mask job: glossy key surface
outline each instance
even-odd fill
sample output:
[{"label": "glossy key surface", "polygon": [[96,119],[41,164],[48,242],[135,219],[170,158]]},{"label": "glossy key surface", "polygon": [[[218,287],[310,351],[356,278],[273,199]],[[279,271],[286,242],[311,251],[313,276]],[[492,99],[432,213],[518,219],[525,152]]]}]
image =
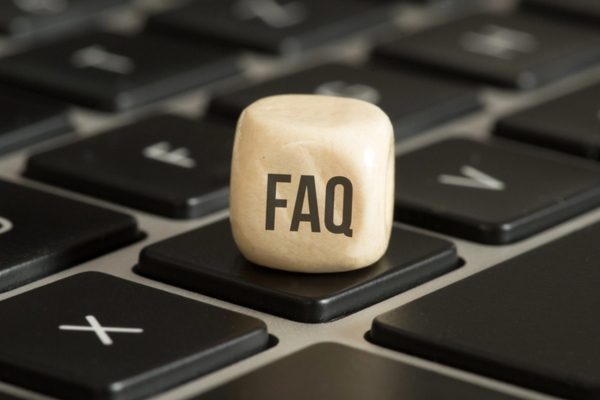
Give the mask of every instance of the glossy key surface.
[{"label": "glossy key surface", "polygon": [[600,293],[598,289],[600,253],[598,242],[600,235],[600,225],[596,224],[575,233],[493,267],[377,317],[372,326],[371,339],[378,344],[509,382],[569,399],[591,399],[600,396],[600,320],[597,316],[597,306],[600,302]]},{"label": "glossy key surface", "polygon": [[136,271],[142,275],[194,291],[297,321],[312,323],[327,322],[354,312],[425,282],[458,267],[459,262],[454,245],[447,241],[400,229],[394,227],[387,253],[376,263],[371,266],[351,272],[323,274],[307,274],[282,271],[258,266],[245,260],[237,248],[233,239],[229,220],[224,220],[199,229],[177,236],[147,247],[142,251]]},{"label": "glossy key surface", "polygon": [[23,91],[7,86],[0,86],[0,154],[5,153],[36,142],[64,133],[70,129],[70,125],[67,114],[67,105],[54,99]]},{"label": "glossy key surface", "polygon": [[189,44],[149,35],[126,36],[108,33],[94,33],[78,36],[35,48],[0,60],[0,81],[53,95],[84,106],[110,111],[125,110],[197,87],[234,74],[239,70],[236,63],[237,53],[227,49]]},{"label": "glossy key surface", "polygon": [[327,64],[269,81],[231,93],[214,97],[210,105],[210,114],[226,117],[234,123],[245,108],[258,99],[269,96],[283,94],[315,94],[354,98],[375,104],[388,114],[394,126],[394,131],[396,140],[450,119],[458,117],[481,107],[474,87],[454,83],[431,77],[398,71],[377,68],[368,66],[354,67],[337,64]]},{"label": "glossy key surface", "polygon": [[573,93],[538,105],[501,119],[497,122],[494,134],[499,136],[578,155],[597,160],[600,158],[600,84],[596,84]]},{"label": "glossy key surface", "polygon": [[360,400],[367,399],[390,400],[508,400],[516,398],[443,375],[340,344],[330,343],[321,343],[302,350],[225,384],[193,399],[198,400],[215,400],[219,399],[240,400],[276,400],[280,399],[297,400],[311,399],[316,400]]},{"label": "glossy key surface", "polygon": [[30,157],[25,176],[137,208],[149,212],[173,218],[185,219],[198,217],[226,207],[228,203],[230,164],[234,130],[214,124],[167,115],[153,117],[61,148]]},{"label": "glossy key surface", "polygon": [[495,244],[511,243],[528,237],[567,219],[600,205],[600,170],[593,164],[571,157],[540,150],[516,143],[500,142],[486,144],[464,139],[450,139],[399,157],[396,161],[396,205],[395,216],[397,220],[482,243]]},{"label": "glossy key surface", "polygon": [[517,14],[504,16],[482,14],[455,21],[420,32],[383,45],[377,49],[376,54],[383,58],[397,61],[400,65],[406,63],[429,69],[455,74],[469,79],[497,85],[525,89],[531,89],[564,77],[600,62],[600,32],[535,16]]},{"label": "glossy key surface", "polygon": [[132,216],[86,204],[5,181],[0,179],[0,277],[0,293],[44,277],[132,243],[142,237],[138,229],[136,221]]},{"label": "glossy key surface", "polygon": [[4,345],[0,355],[0,376],[2,380],[63,399],[132,399],[150,396],[266,349],[268,341],[266,326],[262,321],[226,310],[100,273],[88,272],[70,277],[0,302],[0,339]]},{"label": "glossy key surface", "polygon": [[185,6],[151,17],[149,23],[150,29],[164,32],[180,34],[201,40],[210,39],[239,45],[254,50],[287,55],[301,52],[326,43],[344,36],[353,34],[391,22],[391,7],[387,4],[371,3],[359,0],[201,0]]}]

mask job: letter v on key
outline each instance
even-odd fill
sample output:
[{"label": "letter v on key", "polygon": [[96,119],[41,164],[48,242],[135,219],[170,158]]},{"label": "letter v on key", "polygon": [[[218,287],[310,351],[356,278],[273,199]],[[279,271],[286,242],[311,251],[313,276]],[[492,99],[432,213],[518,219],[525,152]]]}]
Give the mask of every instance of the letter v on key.
[{"label": "letter v on key", "polygon": [[438,177],[438,182],[448,185],[461,186],[465,187],[483,189],[500,191],[505,189],[506,185],[502,182],[470,166],[463,166],[460,171],[465,176],[456,176],[443,174]]},{"label": "letter v on key", "polygon": [[6,233],[6,232],[10,231],[13,227],[13,225],[11,221],[5,218],[1,217],[0,218],[0,234]]}]

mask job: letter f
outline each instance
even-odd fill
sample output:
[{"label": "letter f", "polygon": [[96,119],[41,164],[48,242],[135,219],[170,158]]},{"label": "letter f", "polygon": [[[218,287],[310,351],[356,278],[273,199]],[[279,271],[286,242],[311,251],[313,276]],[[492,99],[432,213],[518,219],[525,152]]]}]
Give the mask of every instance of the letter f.
[{"label": "letter f", "polygon": [[283,199],[276,199],[276,187],[278,182],[289,183],[291,182],[291,175],[277,174],[268,174],[267,192],[266,211],[266,221],[265,230],[274,230],[275,222],[275,215],[276,207],[283,208],[287,208],[287,200]]}]

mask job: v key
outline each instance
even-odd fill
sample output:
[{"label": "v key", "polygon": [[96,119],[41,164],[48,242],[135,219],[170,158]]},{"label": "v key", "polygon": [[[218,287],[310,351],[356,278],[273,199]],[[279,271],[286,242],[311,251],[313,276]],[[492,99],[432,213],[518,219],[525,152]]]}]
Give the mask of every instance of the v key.
[{"label": "v key", "polygon": [[438,176],[438,182],[444,184],[474,188],[500,191],[505,189],[505,184],[502,182],[470,166],[463,166],[460,171],[464,176],[442,175]]},{"label": "v key", "polygon": [[400,156],[396,159],[395,176],[396,189],[394,218],[398,221],[416,225],[424,228],[486,244],[504,244],[516,242],[582,213],[600,204],[600,173],[585,163],[578,163],[557,153],[546,156],[542,151],[513,143],[479,142],[458,138],[445,140]]}]

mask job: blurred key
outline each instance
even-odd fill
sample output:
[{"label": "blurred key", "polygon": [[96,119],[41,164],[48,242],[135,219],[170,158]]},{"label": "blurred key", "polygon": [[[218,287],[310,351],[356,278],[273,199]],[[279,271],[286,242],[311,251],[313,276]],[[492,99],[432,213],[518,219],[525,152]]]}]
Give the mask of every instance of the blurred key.
[{"label": "blurred key", "polygon": [[369,267],[342,273],[308,274],[276,270],[252,264],[242,256],[234,241],[229,220],[224,220],[146,247],[140,254],[140,260],[136,270],[141,274],[157,280],[296,321],[311,323],[327,322],[348,315],[455,269],[460,265],[454,245],[447,241],[394,227],[387,252],[379,261]]},{"label": "blurred key", "polygon": [[0,4],[0,32],[15,37],[39,36],[81,25],[96,17],[102,12],[121,4],[126,4],[129,0],[2,0]]},{"label": "blurred key", "polygon": [[228,187],[234,130],[215,125],[167,115],[162,115],[145,120],[73,144],[31,157],[28,162],[25,176],[172,218],[195,218],[228,206]]},{"label": "blurred key", "polygon": [[7,291],[65,269],[131,243],[141,238],[135,219],[131,216],[28,188],[12,183],[0,180],[0,276],[0,292]]},{"label": "blurred key", "polygon": [[384,24],[391,24],[390,5],[383,3],[379,4],[356,0],[197,0],[190,5],[151,17],[149,23],[150,29],[182,34],[200,38],[210,38],[237,44],[248,48],[271,53],[290,54],[301,52],[342,37]]},{"label": "blurred key", "polygon": [[554,149],[593,159],[600,160],[600,84],[573,93],[536,106],[498,120],[494,134],[503,137]]},{"label": "blurred key", "polygon": [[394,124],[396,140],[450,119],[458,117],[481,107],[475,88],[420,75],[396,71],[366,67],[359,68],[335,64],[329,64],[272,80],[228,94],[215,97],[210,104],[210,112],[214,115],[224,116],[235,122],[243,110],[253,102],[263,97],[280,94],[316,94],[354,98],[370,102],[382,108],[388,115]]},{"label": "blurred key", "polygon": [[492,244],[506,244],[521,240],[570,218],[600,205],[600,169],[574,158],[530,148],[516,143],[512,146],[507,143],[485,144],[463,139],[450,139],[398,157],[396,161],[396,204],[395,219],[478,242]]},{"label": "blurred key", "polygon": [[366,399],[389,400],[510,400],[514,397],[447,376],[390,359],[376,354],[334,343],[321,343],[302,350],[224,384],[204,394],[193,398],[193,400],[307,400],[362,400]]},{"label": "blurred key", "polygon": [[488,269],[377,317],[373,323],[370,337],[377,344],[491,377],[567,399],[597,399],[600,395],[600,352],[597,347],[600,328],[597,307],[600,302],[598,283],[600,279],[600,248],[598,244],[600,225],[596,223],[579,231]]},{"label": "blurred key", "polygon": [[60,134],[69,130],[70,126],[67,116],[67,105],[57,100],[5,86],[0,86],[0,154],[12,151],[16,149]]},{"label": "blurred key", "polygon": [[107,33],[96,33],[61,41],[53,44],[36,48],[27,52],[0,59],[0,80],[13,85],[18,85],[64,98],[72,102],[86,106],[110,111],[125,110],[197,87],[234,74],[238,71],[236,52],[225,49],[185,44],[158,37],[141,35],[135,36],[124,36]]},{"label": "blurred key", "polygon": [[571,17],[575,19],[584,20],[598,24],[600,21],[600,3],[596,0],[571,0],[567,1],[563,0],[522,0],[522,7],[526,10],[531,10],[561,17]]},{"label": "blurred key", "polygon": [[564,77],[600,62],[600,32],[537,17],[516,14],[508,16],[488,15],[483,14],[452,22],[402,38],[394,42],[382,45],[376,51],[376,55],[402,64],[406,63],[448,73],[496,85],[525,89],[531,89]]}]

